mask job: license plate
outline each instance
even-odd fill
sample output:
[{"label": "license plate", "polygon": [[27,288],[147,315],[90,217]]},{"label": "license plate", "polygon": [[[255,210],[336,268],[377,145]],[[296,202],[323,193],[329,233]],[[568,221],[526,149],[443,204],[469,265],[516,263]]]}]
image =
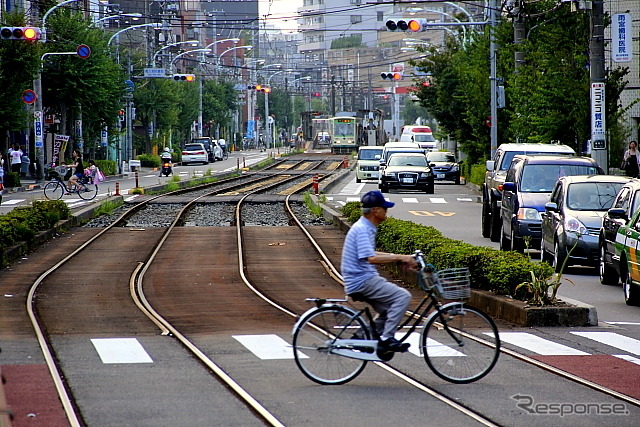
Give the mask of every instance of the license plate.
[{"label": "license plate", "polygon": [[437,174],[437,178],[439,179],[443,179],[445,178],[445,174]]},{"label": "license plate", "polygon": [[410,184],[414,182],[415,181],[411,178],[402,178],[402,182],[405,183],[406,183]]},{"label": "license plate", "polygon": [[371,178],[373,178],[377,179],[379,176],[378,172],[373,172],[370,174]]}]

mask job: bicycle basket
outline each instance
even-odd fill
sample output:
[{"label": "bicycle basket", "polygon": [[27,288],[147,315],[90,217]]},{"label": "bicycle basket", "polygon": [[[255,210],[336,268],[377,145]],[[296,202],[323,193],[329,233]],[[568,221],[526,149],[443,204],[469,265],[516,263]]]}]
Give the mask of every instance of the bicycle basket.
[{"label": "bicycle basket", "polygon": [[443,299],[452,300],[459,300],[468,299],[470,296],[470,274],[468,268],[450,268],[440,270],[435,274],[436,288],[439,294]]}]

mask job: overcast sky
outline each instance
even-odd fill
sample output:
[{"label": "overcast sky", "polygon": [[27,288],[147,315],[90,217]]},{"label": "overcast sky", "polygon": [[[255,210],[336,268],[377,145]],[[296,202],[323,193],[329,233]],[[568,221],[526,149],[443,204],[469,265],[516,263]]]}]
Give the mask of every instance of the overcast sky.
[{"label": "overcast sky", "polygon": [[302,0],[259,0],[259,13],[261,18],[263,18],[265,14],[269,13],[269,23],[284,29],[294,29],[297,27],[295,19],[294,19],[297,13],[297,9],[302,6],[303,2]]}]

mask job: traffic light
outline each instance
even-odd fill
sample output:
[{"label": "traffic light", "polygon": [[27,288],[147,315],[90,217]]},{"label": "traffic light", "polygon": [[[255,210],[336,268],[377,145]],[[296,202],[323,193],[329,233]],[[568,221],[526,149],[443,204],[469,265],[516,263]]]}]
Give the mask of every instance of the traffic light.
[{"label": "traffic light", "polygon": [[398,72],[390,72],[388,73],[382,73],[380,74],[382,79],[385,80],[400,80],[403,78],[403,74]]},{"label": "traffic light", "polygon": [[177,81],[181,81],[194,82],[195,80],[195,75],[193,74],[174,74],[173,76],[173,80]]},{"label": "traffic light", "polygon": [[41,32],[40,28],[34,27],[1,27],[0,32],[0,40],[20,40],[35,41],[40,39]]},{"label": "traffic light", "polygon": [[394,20],[393,19],[386,22],[387,31],[392,31],[419,32],[426,31],[427,27],[427,19],[422,19],[402,20],[404,19]]},{"label": "traffic light", "polygon": [[312,95],[314,97],[319,97],[321,96],[320,92],[313,92]]},{"label": "traffic light", "polygon": [[120,122],[124,122],[125,118],[125,111],[121,109],[121,110],[118,111],[118,115]]}]

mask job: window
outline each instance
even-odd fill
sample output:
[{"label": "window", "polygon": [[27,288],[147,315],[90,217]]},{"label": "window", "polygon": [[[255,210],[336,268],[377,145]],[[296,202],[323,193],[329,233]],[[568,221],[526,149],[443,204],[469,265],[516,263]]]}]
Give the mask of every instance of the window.
[{"label": "window", "polygon": [[352,15],[351,14],[350,19],[351,24],[357,24],[362,22],[362,16],[360,15]]},{"label": "window", "polygon": [[384,20],[384,12],[378,11],[377,14],[377,21],[379,22],[383,22]]}]

